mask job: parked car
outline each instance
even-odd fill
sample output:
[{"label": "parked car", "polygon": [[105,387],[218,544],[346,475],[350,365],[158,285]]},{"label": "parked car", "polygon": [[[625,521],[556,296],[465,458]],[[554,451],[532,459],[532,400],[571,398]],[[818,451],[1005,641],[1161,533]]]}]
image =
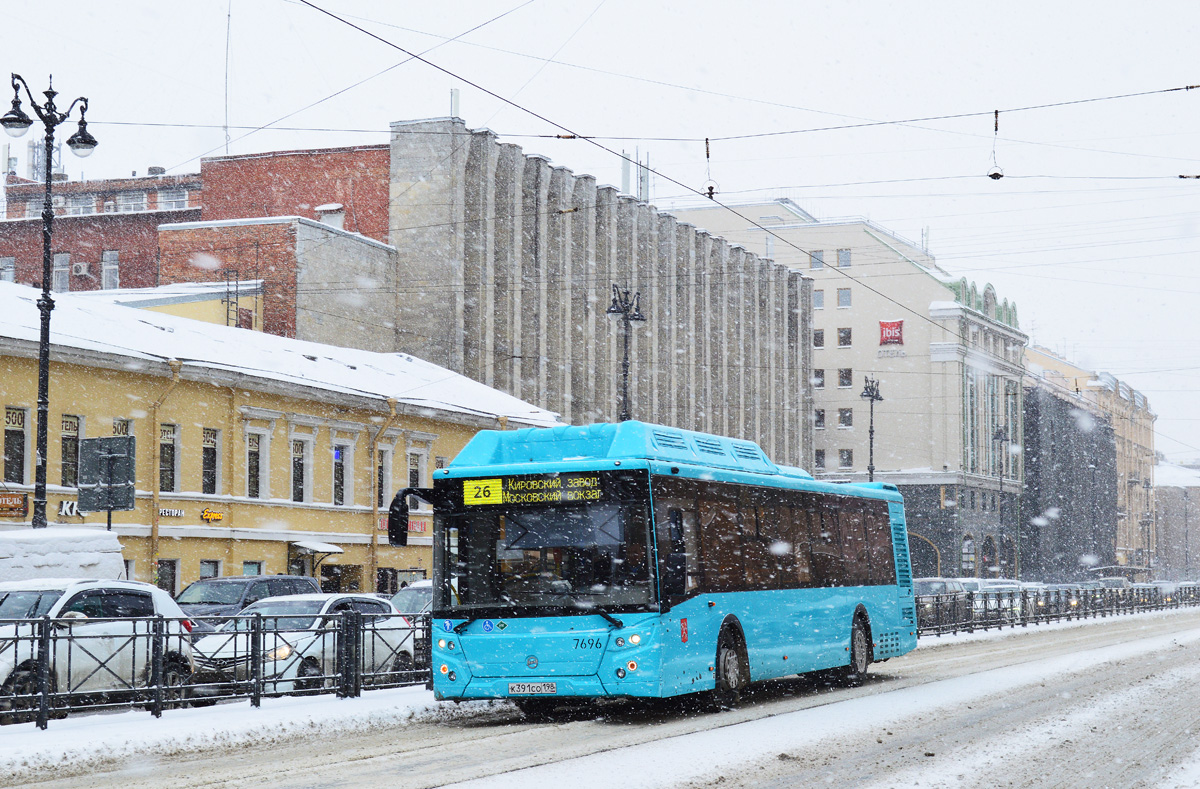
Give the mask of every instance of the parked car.
[{"label": "parked car", "polygon": [[967,609],[967,593],[961,580],[949,578],[914,578],[914,590],[917,601],[919,627],[928,627],[965,622],[969,617]]},{"label": "parked car", "polygon": [[37,693],[37,620],[47,615],[53,621],[50,655],[50,692],[114,697],[149,687],[152,679],[155,616],[165,617],[162,680],[169,704],[182,702],[193,667],[190,633],[194,625],[167,593],[152,585],[133,581],[65,579],[0,582],[0,720],[16,721],[28,718],[36,700],[19,698]]},{"label": "parked car", "polygon": [[432,579],[416,581],[395,593],[390,599],[393,604],[403,615],[415,615],[428,614],[432,609],[433,587]]},{"label": "parked car", "polygon": [[253,603],[215,632],[200,639],[193,647],[196,661],[194,696],[216,696],[229,694],[235,683],[251,679],[251,630],[255,613],[261,617],[264,639],[261,647],[262,673],[267,693],[278,694],[315,689],[332,685],[337,671],[338,614],[353,609],[363,614],[364,632],[360,652],[360,668],[367,682],[403,681],[414,666],[414,627],[390,602],[368,594],[322,593],[267,598]]},{"label": "parked car", "polygon": [[1096,579],[1102,588],[1117,589],[1129,589],[1131,585],[1130,581],[1124,577],[1101,577]]},{"label": "parked car", "polygon": [[[319,593],[321,589],[318,581],[313,577],[284,575],[268,576],[253,575],[210,578],[196,581],[186,587],[175,599],[181,609],[190,616],[201,617],[231,617],[256,601],[271,597]],[[205,623],[202,619],[200,630],[207,632],[214,630],[222,622],[210,620]]]}]

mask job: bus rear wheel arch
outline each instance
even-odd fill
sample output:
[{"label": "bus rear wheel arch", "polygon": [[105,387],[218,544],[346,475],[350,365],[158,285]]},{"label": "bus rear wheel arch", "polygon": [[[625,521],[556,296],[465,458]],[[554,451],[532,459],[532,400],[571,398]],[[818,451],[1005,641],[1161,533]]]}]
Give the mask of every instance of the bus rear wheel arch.
[{"label": "bus rear wheel arch", "polygon": [[852,622],[849,650],[850,654],[849,664],[841,671],[841,684],[850,687],[856,687],[862,685],[865,679],[869,665],[873,660],[873,653],[869,621],[866,612],[861,608],[856,612]]},{"label": "bus rear wheel arch", "polygon": [[714,668],[714,677],[715,685],[712,694],[712,706],[718,710],[726,710],[737,706],[741,700],[741,696],[750,683],[750,673],[744,637],[736,620],[728,620],[723,624],[718,637]]}]

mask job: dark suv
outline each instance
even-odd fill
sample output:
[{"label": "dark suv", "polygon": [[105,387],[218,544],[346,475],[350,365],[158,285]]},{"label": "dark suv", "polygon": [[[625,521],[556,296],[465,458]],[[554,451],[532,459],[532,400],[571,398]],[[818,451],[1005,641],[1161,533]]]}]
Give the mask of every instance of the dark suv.
[{"label": "dark suv", "polygon": [[256,575],[202,579],[192,583],[177,596],[176,601],[182,610],[190,616],[208,617],[213,616],[233,617],[247,606],[264,598],[321,592],[319,583],[315,578],[303,576],[260,576]]}]

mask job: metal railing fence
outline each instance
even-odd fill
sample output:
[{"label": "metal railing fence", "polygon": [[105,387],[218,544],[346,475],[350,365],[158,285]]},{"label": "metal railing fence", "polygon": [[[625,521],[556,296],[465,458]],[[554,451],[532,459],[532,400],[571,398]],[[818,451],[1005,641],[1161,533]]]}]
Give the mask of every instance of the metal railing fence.
[{"label": "metal railing fence", "polygon": [[1119,614],[1200,605],[1200,586],[1182,586],[1174,591],[1165,592],[1159,588],[1134,588],[1122,589],[1102,588],[1038,590],[1001,590],[923,595],[916,597],[918,636],[934,635],[1028,625],[1057,620],[1113,616]]},{"label": "metal railing fence", "polygon": [[0,723],[35,721],[39,729],[73,711],[143,705],[157,718],[166,709],[189,705],[202,706],[233,698],[247,698],[257,707],[264,696],[334,693],[342,697],[357,697],[366,689],[429,683],[429,616],[407,620],[349,610],[322,617],[265,617],[259,614],[228,618],[192,617],[180,620],[161,617],[96,619],[43,617],[31,620],[0,620]]}]

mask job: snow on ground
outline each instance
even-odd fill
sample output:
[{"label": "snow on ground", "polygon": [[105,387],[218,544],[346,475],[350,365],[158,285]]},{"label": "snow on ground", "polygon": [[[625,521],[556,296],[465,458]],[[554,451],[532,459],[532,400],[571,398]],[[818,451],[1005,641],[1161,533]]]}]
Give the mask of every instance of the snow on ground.
[{"label": "snow on ground", "polygon": [[[1160,651],[1176,644],[1200,641],[1200,628],[1174,634],[1057,657],[858,698],[620,749],[619,760],[623,774],[636,775],[639,787],[672,787],[692,781],[705,781],[744,764],[749,765],[795,749],[817,745],[824,741],[843,741],[883,728],[898,727],[913,717],[991,697],[1024,686],[1056,680],[1065,675],[1084,672],[1100,664]],[[569,784],[574,789],[611,789],[614,752],[605,752],[452,785],[457,787],[520,788]],[[1025,742],[1024,735],[997,745],[992,756],[999,758],[1001,748],[1010,752]],[[912,785],[893,775],[884,786]]]},{"label": "snow on ground", "polygon": [[[45,732],[29,722],[0,728],[0,775],[50,768],[57,764],[76,763],[98,756],[116,758],[200,752],[212,748],[268,745],[318,731],[326,738],[344,732],[475,717],[502,701],[454,704],[436,702],[431,692],[421,687],[366,691],[359,699],[339,699],[331,695],[296,698],[265,698],[257,710],[244,701],[203,708],[167,711],[157,720],[144,710],[78,715],[51,721]],[[1173,640],[1200,640],[1200,629],[1157,639],[1151,639],[850,700],[626,749],[621,761],[639,775],[639,786],[666,786],[695,777],[711,776],[711,766],[752,761],[868,726],[876,727],[917,714],[1065,673],[1082,671],[1095,664],[1161,649]],[[575,789],[595,786],[610,789],[611,775],[605,764],[611,755],[599,754],[483,780],[471,785],[504,787],[550,785],[549,781],[569,778]],[[976,640],[999,640],[1039,630],[1103,626],[1105,618],[920,639],[919,650]],[[1132,616],[1171,616],[1169,611]],[[1200,777],[1200,752],[1193,770]]]}]

